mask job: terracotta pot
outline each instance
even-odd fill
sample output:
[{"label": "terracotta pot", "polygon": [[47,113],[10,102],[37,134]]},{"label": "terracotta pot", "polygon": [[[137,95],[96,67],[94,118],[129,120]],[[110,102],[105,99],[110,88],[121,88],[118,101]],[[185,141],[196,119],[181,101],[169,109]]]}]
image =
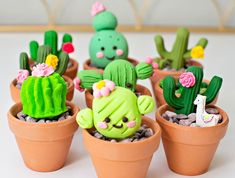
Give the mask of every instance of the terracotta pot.
[{"label": "terracotta pot", "polygon": [[[20,89],[17,88],[16,85],[17,82],[15,78],[11,83],[10,86],[10,91],[12,99],[15,103],[21,102],[20,93]],[[67,88],[67,93],[66,98],[69,102],[70,101],[73,99],[74,93],[74,84],[72,80],[73,79],[68,78],[70,77],[64,76],[63,77],[64,79],[68,85]]]},{"label": "terracotta pot", "polygon": [[[179,78],[179,76],[184,72],[180,71],[174,71],[176,72],[170,71],[166,71],[158,69],[156,71],[156,76],[152,77],[150,77],[150,79],[153,89],[154,89],[155,84],[159,81],[167,76],[171,76],[175,78]],[[203,68],[202,64],[198,62],[193,60],[190,60],[186,63],[190,66],[196,66],[201,67]]]},{"label": "terracotta pot", "polygon": [[[159,81],[154,85],[153,90],[155,96],[156,102],[156,104],[158,108],[163,105],[166,104],[167,104],[164,98],[163,94],[163,90],[160,86],[160,81]],[[216,97],[211,104],[211,105],[215,105],[218,99],[218,94]],[[203,82],[204,82],[208,84],[209,84],[210,81],[208,80],[203,80]],[[177,80],[178,82],[178,78],[174,78]]]},{"label": "terracotta pot", "polygon": [[149,126],[154,131],[154,135],[145,140],[141,141],[134,142],[128,143],[115,143],[101,140],[96,138],[89,134],[87,130],[83,130],[83,138],[85,146],[91,157],[97,173],[98,178],[145,178],[150,164],[153,153],[157,150],[159,145],[161,132],[159,125],[153,120],[144,116],[143,117],[143,123]]},{"label": "terracotta pot", "polygon": [[[103,69],[92,66],[91,65],[91,60],[89,59],[85,61],[83,65],[83,69],[86,70],[96,70],[101,73],[103,73]],[[128,61],[132,63],[132,64],[136,66],[138,63],[138,61],[132,58],[128,58]]]},{"label": "terracotta pot", "polygon": [[22,110],[22,104],[18,103],[12,106],[8,113],[8,123],[11,130],[14,134],[20,151],[24,161],[25,165],[29,168],[36,171],[44,172],[48,172],[57,170],[63,167],[65,163],[70,147],[74,132],[77,130],[78,126],[76,122],[76,115],[78,111],[78,107],[71,103],[67,101],[67,105],[71,107],[73,114],[71,118],[56,122],[46,123],[32,123],[21,121],[16,118],[16,114]]},{"label": "terracotta pot", "polygon": [[[85,99],[87,107],[92,108],[93,97],[92,90],[86,90],[85,93]],[[137,84],[136,87],[136,93],[140,93],[141,95],[145,95],[152,96],[152,95],[149,89],[144,86]]]},{"label": "terracotta pot", "polygon": [[218,145],[220,141],[224,136],[226,132],[229,120],[227,114],[221,109],[213,105],[209,105],[208,107],[213,107],[219,110],[219,113],[222,115],[223,119],[222,123],[212,127],[203,127],[205,128],[183,126],[169,122],[160,116],[167,110],[172,110],[168,105],[164,105],[160,107],[156,113],[157,122],[158,122],[162,129],[162,139],[165,152],[169,168],[173,171],[179,174],[192,176],[195,175],[199,175],[207,172],[214,155],[216,151]]}]

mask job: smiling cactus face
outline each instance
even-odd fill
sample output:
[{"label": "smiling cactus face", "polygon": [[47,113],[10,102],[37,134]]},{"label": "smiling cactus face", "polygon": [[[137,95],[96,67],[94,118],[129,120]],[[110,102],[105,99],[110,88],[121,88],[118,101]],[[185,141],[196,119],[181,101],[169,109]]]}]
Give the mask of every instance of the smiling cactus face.
[{"label": "smiling cactus face", "polygon": [[105,11],[105,7],[101,4],[97,3],[93,5],[93,9],[96,11],[91,13],[94,15],[93,24],[93,26],[96,31],[96,33],[92,38],[89,45],[89,52],[92,64],[97,67],[100,68],[104,68],[112,61],[116,59],[127,59],[128,53],[128,46],[126,38],[120,33],[116,31],[115,31],[117,24],[117,19],[114,14],[108,11]]}]

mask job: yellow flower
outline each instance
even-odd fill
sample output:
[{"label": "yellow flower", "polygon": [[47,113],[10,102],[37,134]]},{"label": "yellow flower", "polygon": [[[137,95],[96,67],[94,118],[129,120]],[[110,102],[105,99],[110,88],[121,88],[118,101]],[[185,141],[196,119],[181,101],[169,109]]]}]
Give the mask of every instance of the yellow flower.
[{"label": "yellow flower", "polygon": [[191,57],[194,58],[204,58],[204,50],[202,46],[194,46],[196,47],[192,48],[191,53]]},{"label": "yellow flower", "polygon": [[48,66],[52,66],[55,70],[57,66],[59,61],[58,57],[55,55],[49,54],[46,58],[45,64],[46,63]]},{"label": "yellow flower", "polygon": [[104,87],[105,85],[105,81],[101,80],[102,81],[99,81],[96,85],[97,88],[100,89]]}]

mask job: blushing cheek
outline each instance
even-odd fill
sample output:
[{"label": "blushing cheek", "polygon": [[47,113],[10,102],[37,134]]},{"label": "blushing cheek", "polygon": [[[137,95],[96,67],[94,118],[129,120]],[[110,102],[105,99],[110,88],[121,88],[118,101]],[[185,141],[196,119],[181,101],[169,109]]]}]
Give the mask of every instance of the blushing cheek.
[{"label": "blushing cheek", "polygon": [[123,50],[119,49],[116,50],[116,55],[119,56],[123,55],[124,51],[123,53]]},{"label": "blushing cheek", "polygon": [[102,129],[106,129],[108,127],[107,123],[103,122],[99,122],[98,121],[97,126]]},{"label": "blushing cheek", "polygon": [[131,121],[127,123],[127,127],[130,128],[131,128],[135,127],[136,123],[135,121]]},{"label": "blushing cheek", "polygon": [[97,52],[96,55],[97,58],[103,58],[104,56],[103,52]]}]

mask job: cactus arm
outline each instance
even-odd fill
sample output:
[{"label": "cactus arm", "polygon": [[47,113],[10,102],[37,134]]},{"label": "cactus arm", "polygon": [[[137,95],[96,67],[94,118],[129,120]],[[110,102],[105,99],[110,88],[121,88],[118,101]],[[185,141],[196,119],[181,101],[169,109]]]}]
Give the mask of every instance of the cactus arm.
[{"label": "cactus arm", "polygon": [[27,53],[23,52],[20,54],[20,60],[19,58],[20,64],[20,69],[26,70],[30,71],[28,72],[31,73],[30,64],[29,66],[29,61]]},{"label": "cactus arm", "polygon": [[176,87],[175,81],[173,77],[169,76],[165,78],[163,82],[163,92],[164,98],[168,104],[169,105],[173,108],[177,110],[181,109],[184,106],[182,102],[182,99],[178,97],[175,95]]},{"label": "cactus arm", "polygon": [[57,55],[57,50],[58,36],[56,31],[52,30],[50,31],[46,31],[44,34],[44,45],[48,45],[50,46],[52,50],[52,54]]},{"label": "cactus arm", "polygon": [[40,63],[45,63],[45,62],[47,55],[51,54],[51,47],[48,45],[43,45],[39,47],[38,50],[37,56],[38,56],[37,62]]},{"label": "cactus arm", "polygon": [[32,60],[36,61],[37,59],[37,54],[38,48],[39,46],[37,41],[31,41],[29,45],[30,49],[30,56]]},{"label": "cactus arm", "polygon": [[171,55],[165,48],[164,41],[162,37],[163,36],[157,35],[155,38],[155,43],[157,50],[161,57],[166,59],[170,59],[170,55]]},{"label": "cactus arm", "polygon": [[69,34],[67,33],[63,35],[63,40],[62,38],[63,43],[65,43],[70,42],[71,44],[72,40],[72,36]]},{"label": "cactus arm", "polygon": [[85,129],[89,129],[93,127],[94,126],[93,119],[93,111],[89,108],[87,108],[82,110],[77,114],[76,119],[76,120],[79,126]]},{"label": "cactus arm", "polygon": [[93,84],[101,80],[103,80],[103,75],[98,72],[94,70],[83,70],[78,73],[78,77],[81,81],[81,87],[87,89],[92,89]]},{"label": "cactus arm", "polygon": [[143,80],[148,78],[151,77],[154,71],[153,70],[152,65],[148,64],[144,62],[140,62],[142,63],[137,64],[135,68],[136,74],[138,79],[139,79]]},{"label": "cactus arm", "polygon": [[69,57],[67,53],[63,52],[61,52],[59,58],[59,63],[55,71],[56,72],[60,74],[61,75],[63,75],[67,68],[68,63],[69,61]]},{"label": "cactus arm", "polygon": [[212,102],[217,95],[221,87],[223,79],[222,81],[222,78],[218,77],[219,76],[214,76],[210,82],[206,91],[203,95],[207,97],[206,100],[206,104],[208,104]]}]

